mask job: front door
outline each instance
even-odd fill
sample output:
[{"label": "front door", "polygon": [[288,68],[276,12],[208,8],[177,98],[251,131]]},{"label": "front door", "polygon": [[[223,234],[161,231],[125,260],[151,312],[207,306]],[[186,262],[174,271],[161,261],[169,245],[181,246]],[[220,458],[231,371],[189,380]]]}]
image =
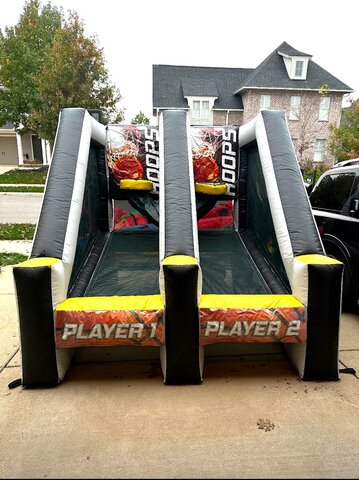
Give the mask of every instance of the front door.
[{"label": "front door", "polygon": [[33,155],[33,159],[38,163],[43,163],[43,157],[41,141],[36,135],[31,135],[32,147]]}]

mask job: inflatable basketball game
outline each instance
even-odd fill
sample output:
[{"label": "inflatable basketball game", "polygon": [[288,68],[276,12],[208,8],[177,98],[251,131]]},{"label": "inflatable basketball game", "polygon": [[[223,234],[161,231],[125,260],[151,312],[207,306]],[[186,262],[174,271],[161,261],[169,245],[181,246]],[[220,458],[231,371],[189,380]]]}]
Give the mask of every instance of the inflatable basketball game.
[{"label": "inflatable basketball game", "polygon": [[[207,347],[212,344],[255,343],[280,342],[302,379],[338,380],[338,338],[341,303],[342,263],[326,256],[315,224],[283,111],[262,111],[250,122],[241,126],[204,127],[190,126],[187,113],[179,110],[163,111],[158,126],[101,125],[83,108],[70,108],[61,112],[41,210],[29,259],[13,268],[19,317],[22,364],[22,385],[31,387],[55,385],[62,381],[77,350],[86,347],[155,349],[160,360],[165,384],[193,384],[202,382]],[[144,221],[137,222],[134,213],[132,225],[115,228],[114,204],[124,199]]]}]

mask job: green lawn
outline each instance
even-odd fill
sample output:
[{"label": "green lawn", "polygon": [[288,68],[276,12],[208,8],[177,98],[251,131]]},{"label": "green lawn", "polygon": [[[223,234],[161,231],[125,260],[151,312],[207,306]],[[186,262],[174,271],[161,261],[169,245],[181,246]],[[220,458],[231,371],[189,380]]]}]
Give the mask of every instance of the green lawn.
[{"label": "green lawn", "polygon": [[16,253],[0,253],[0,266],[14,265],[24,261],[28,259],[28,256],[22,254]]},{"label": "green lawn", "polygon": [[[15,168],[1,175],[0,176],[0,192],[43,192],[44,188],[42,186],[46,180],[48,170],[48,166],[41,166],[39,167],[31,167],[24,169]],[[32,240],[35,232],[36,225],[32,224],[0,224],[0,240]],[[0,266],[14,265],[27,259],[29,256],[14,252],[7,252],[5,253],[0,253]],[[39,184],[39,187],[6,187],[6,184]]]},{"label": "green lawn", "polygon": [[43,193],[44,191],[44,187],[40,186],[34,186],[36,187],[30,186],[17,186],[13,187],[3,186],[0,185],[0,192],[18,192],[37,193]]},{"label": "green lawn", "polygon": [[41,184],[39,185],[45,184],[46,179],[48,170],[48,166],[41,166],[37,167],[34,167],[23,169],[14,168],[14,169],[4,173],[0,175],[0,184]]},{"label": "green lawn", "polygon": [[0,240],[32,240],[35,232],[36,225],[32,224],[12,224],[6,223],[4,224],[0,224]]}]

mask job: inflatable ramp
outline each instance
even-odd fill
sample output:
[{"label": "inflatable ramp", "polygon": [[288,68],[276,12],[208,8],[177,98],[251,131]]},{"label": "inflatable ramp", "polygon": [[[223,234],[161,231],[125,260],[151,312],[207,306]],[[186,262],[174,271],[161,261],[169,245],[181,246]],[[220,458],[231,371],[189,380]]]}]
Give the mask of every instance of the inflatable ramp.
[{"label": "inflatable ramp", "polygon": [[[54,150],[30,259],[13,268],[18,305],[22,361],[22,385],[27,386],[55,385],[62,381],[77,348],[103,346],[120,349],[126,346],[155,347],[159,352],[165,384],[201,383],[207,344],[281,342],[302,379],[338,380],[338,337],[341,300],[342,264],[326,256],[317,231],[283,112],[263,111],[249,123],[240,127],[191,127],[185,111],[164,111],[159,126],[100,125],[85,109],[63,109],[60,115]],[[113,220],[114,205],[117,200],[125,200],[147,218],[148,224],[117,230]]]}]

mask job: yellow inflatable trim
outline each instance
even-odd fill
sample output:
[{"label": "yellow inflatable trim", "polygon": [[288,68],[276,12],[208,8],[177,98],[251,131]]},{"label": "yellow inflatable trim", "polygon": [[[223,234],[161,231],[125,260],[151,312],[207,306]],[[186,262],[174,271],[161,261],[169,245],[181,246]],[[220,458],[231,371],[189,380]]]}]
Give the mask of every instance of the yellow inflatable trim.
[{"label": "yellow inflatable trim", "polygon": [[294,257],[298,260],[304,263],[309,264],[313,264],[317,265],[324,264],[322,265],[329,264],[341,264],[342,262],[327,256],[318,254],[308,254],[310,255],[305,255]]},{"label": "yellow inflatable trim", "polygon": [[216,184],[195,182],[195,191],[199,193],[202,193],[212,195],[221,195],[226,193],[227,189],[227,188],[226,184]]},{"label": "yellow inflatable trim", "polygon": [[253,309],[276,308],[285,308],[302,307],[305,306],[292,295],[288,294],[271,294],[255,295],[237,294],[239,295],[204,294],[201,298],[199,308],[227,309],[253,308]]},{"label": "yellow inflatable trim", "polygon": [[160,295],[140,295],[138,296],[132,296],[84,297],[75,297],[66,299],[66,300],[58,305],[56,309],[58,311],[104,311],[127,310],[161,310],[164,306],[163,301]]},{"label": "yellow inflatable trim", "polygon": [[143,190],[150,191],[154,188],[153,187],[152,181],[148,180],[141,180],[127,179],[123,179],[121,180],[120,181],[120,188],[122,189]]},{"label": "yellow inflatable trim", "polygon": [[166,257],[163,261],[163,265],[183,265],[198,264],[197,260],[193,257],[185,255],[174,255],[172,256]]},{"label": "yellow inflatable trim", "polygon": [[28,268],[34,267],[51,266],[62,260],[54,258],[48,257],[39,257],[37,258],[32,258],[18,264],[15,266],[24,267],[30,267]]}]

